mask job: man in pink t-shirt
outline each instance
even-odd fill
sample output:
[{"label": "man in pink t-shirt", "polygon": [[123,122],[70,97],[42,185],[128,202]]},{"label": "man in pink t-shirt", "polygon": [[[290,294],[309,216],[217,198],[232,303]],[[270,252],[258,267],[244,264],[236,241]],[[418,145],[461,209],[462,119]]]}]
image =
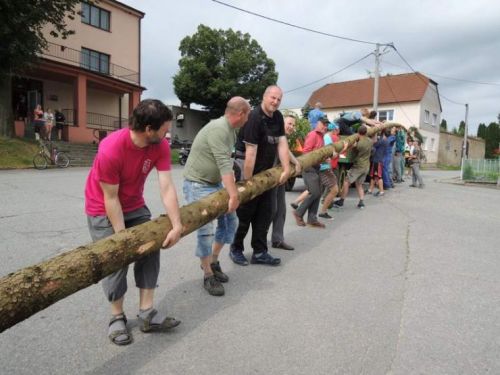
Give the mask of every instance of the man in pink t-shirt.
[{"label": "man in pink t-shirt", "polygon": [[[159,100],[142,100],[134,110],[130,128],[122,129],[112,133],[102,141],[86,182],[85,193],[85,209],[87,216],[89,229],[93,242],[128,228],[150,221],[151,214],[145,203],[143,195],[145,181],[153,167],[157,168],[161,198],[173,226],[163,243],[163,247],[171,247],[180,239],[182,227],[177,196],[170,172],[170,149],[164,135],[170,128],[173,116],[171,111]],[[134,271],[136,285],[140,290],[139,312],[138,317],[140,329],[145,332],[176,327],[181,322],[153,309],[153,299],[158,277],[160,252],[156,251],[135,262]],[[123,310],[124,295],[127,289],[127,266],[103,279],[103,289],[111,305],[112,317],[109,324],[108,335],[111,341],[118,345],[125,345],[132,342],[132,337],[126,326],[127,319]]]}]

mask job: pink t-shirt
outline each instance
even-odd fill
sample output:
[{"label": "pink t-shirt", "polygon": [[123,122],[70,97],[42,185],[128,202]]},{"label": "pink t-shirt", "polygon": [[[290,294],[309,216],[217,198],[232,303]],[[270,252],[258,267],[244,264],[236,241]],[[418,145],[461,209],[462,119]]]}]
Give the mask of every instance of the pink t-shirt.
[{"label": "pink t-shirt", "polygon": [[100,181],[112,185],[119,185],[118,195],[124,214],[144,206],[145,202],[143,196],[144,185],[147,177],[154,166],[159,171],[169,171],[171,167],[170,158],[170,148],[165,138],[158,144],[153,144],[141,149],[132,143],[130,129],[126,128],[111,133],[99,145],[99,149],[87,179],[85,190],[85,213],[91,216],[106,215],[103,192],[100,185]]}]

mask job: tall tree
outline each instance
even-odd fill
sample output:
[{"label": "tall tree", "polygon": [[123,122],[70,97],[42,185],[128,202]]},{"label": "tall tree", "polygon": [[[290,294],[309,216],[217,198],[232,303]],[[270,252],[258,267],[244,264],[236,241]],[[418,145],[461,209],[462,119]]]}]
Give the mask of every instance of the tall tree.
[{"label": "tall tree", "polygon": [[181,57],[179,64],[180,69],[173,79],[175,93],[182,102],[186,104],[194,103],[202,105],[214,116],[221,115],[229,98],[235,95],[242,96],[250,100],[252,105],[258,104],[266,87],[277,82],[278,75],[275,71],[275,63],[266,54],[259,44],[247,33],[232,30],[212,29],[203,25],[199,25],[196,33],[183,39],[180,44]]},{"label": "tall tree", "polygon": [[444,119],[443,118],[440,124],[440,130],[446,132],[447,130],[447,121]]},{"label": "tall tree", "polygon": [[500,147],[500,124],[493,122],[488,125],[486,129],[485,142],[485,156],[487,159],[496,158],[496,152]]},{"label": "tall tree", "polygon": [[12,93],[12,76],[21,73],[35,64],[39,55],[48,44],[43,30],[46,25],[50,25],[49,31],[52,36],[65,38],[75,32],[67,29],[67,19],[73,19],[76,13],[75,5],[80,3],[80,0],[0,0],[0,114],[0,135],[9,137],[13,136]]},{"label": "tall tree", "polygon": [[477,137],[484,139],[486,138],[486,125],[484,123],[480,123],[478,127],[477,133]]},{"label": "tall tree", "polygon": [[459,125],[459,126],[457,134],[461,136],[464,136],[465,132],[465,122],[462,120]]}]

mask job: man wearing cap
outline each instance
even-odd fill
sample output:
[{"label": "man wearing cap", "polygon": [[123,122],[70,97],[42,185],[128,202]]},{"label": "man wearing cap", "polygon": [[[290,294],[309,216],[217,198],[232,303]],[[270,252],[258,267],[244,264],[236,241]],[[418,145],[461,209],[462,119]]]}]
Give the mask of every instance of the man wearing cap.
[{"label": "man wearing cap", "polygon": [[[318,209],[321,197],[322,189],[319,172],[320,168],[320,164],[304,169],[303,177],[306,187],[309,192],[308,196],[293,213],[298,226],[307,226],[303,219],[305,212],[308,211],[307,225],[317,228],[325,228],[324,224],[318,221],[317,216]],[[324,145],[323,137],[326,132],[329,121],[326,116],[317,121],[315,128],[306,136],[303,152],[306,153],[322,148]]]},{"label": "man wearing cap", "polygon": [[[334,150],[332,156],[320,165],[320,170],[319,174],[321,183],[325,190],[324,198],[318,216],[321,218],[329,220],[334,220],[327,211],[334,198],[338,195],[338,180],[332,169],[337,168],[339,155]],[[333,123],[329,123],[326,134],[323,136],[325,146],[332,144],[339,141],[338,131],[339,129],[338,125]],[[344,147],[341,153],[342,153],[347,149],[348,143],[344,142]]]},{"label": "man wearing cap", "polygon": [[315,108],[310,111],[308,115],[308,120],[311,126],[311,129],[314,130],[317,123],[321,118],[326,117],[325,113],[321,110],[322,106],[322,102],[318,102],[315,104]]}]

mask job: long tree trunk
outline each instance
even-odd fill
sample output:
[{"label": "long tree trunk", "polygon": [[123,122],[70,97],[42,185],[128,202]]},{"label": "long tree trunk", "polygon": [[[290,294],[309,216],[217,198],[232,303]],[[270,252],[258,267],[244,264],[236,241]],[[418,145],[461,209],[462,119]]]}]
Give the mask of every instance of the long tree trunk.
[{"label": "long tree trunk", "polygon": [[0,75],[0,136],[7,137],[13,137],[15,133],[14,132],[14,120],[12,110],[12,78],[10,74],[6,74],[4,75]]},{"label": "long tree trunk", "polygon": [[[163,215],[153,220],[135,227],[124,230],[102,240],[77,248],[38,264],[19,270],[0,279],[0,332],[1,332],[56,302],[82,289],[100,281],[104,277],[124,267],[145,255],[160,249],[163,241],[172,227],[168,217]],[[183,237],[226,212],[228,205],[228,193],[223,189],[188,205],[181,207],[181,218],[183,226]],[[277,185],[282,170],[280,166],[259,173],[245,182],[238,183],[238,191],[240,202],[245,203]],[[334,149],[338,152],[342,149],[342,142],[338,142],[302,156],[298,158],[303,168],[316,164],[328,157]],[[369,130],[369,135],[381,129],[401,125],[392,123],[379,128]],[[353,135],[344,140],[352,145],[358,139],[358,135]]]}]

